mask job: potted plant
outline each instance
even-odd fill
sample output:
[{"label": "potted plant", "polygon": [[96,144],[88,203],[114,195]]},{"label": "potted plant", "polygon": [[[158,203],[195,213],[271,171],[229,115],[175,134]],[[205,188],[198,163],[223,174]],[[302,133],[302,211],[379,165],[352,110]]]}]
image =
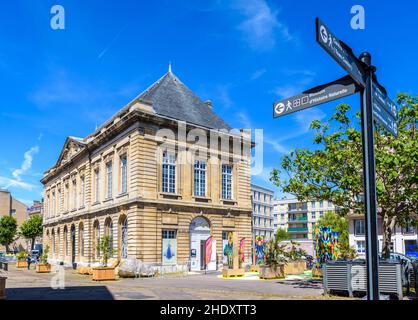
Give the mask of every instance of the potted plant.
[{"label": "potted plant", "polygon": [[285,245],[280,245],[276,239],[272,237],[266,244],[264,252],[265,260],[265,264],[259,266],[259,277],[262,279],[281,279],[285,277],[284,269],[287,262],[284,252]]},{"label": "potted plant", "polygon": [[110,247],[110,237],[105,235],[100,242],[98,249],[102,254],[102,260],[101,262],[102,266],[92,268],[93,277],[93,281],[100,281],[115,280],[115,266],[107,266],[109,258],[113,255],[113,248]]},{"label": "potted plant", "polygon": [[290,250],[285,251],[285,255],[288,259],[288,262],[285,267],[285,273],[288,274],[292,275],[297,274],[303,274],[306,269],[306,263],[304,259],[306,255],[306,251],[300,248],[300,244],[296,242],[292,241],[290,241],[291,246]]},{"label": "potted plant", "polygon": [[28,263],[26,259],[27,259],[28,253],[25,251],[21,251],[17,253],[16,258],[17,258],[16,265],[17,268],[26,268],[28,267]]},{"label": "potted plant", "polygon": [[36,265],[36,272],[39,273],[47,273],[51,272],[51,266],[48,262],[48,260],[49,246],[47,245],[44,250],[42,254],[39,259],[39,263],[37,264]]}]

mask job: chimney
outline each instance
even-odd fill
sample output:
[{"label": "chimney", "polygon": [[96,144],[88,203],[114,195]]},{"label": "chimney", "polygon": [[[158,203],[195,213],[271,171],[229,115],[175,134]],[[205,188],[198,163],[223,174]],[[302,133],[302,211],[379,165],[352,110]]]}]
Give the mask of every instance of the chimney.
[{"label": "chimney", "polygon": [[204,100],[204,104],[209,108],[212,109],[212,101],[211,100],[207,100],[205,102]]}]

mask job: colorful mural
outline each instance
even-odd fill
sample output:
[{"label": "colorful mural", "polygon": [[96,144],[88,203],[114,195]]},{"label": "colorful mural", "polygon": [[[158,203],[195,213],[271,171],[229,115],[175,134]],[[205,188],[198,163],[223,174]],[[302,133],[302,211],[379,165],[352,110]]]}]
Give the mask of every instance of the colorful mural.
[{"label": "colorful mural", "polygon": [[317,269],[321,269],[323,264],[331,260],[337,260],[340,254],[338,241],[339,233],[337,232],[332,232],[331,228],[327,227],[321,227],[315,226],[315,266]]},{"label": "colorful mural", "polygon": [[176,259],[177,241],[176,239],[163,239],[162,248],[163,255],[162,260],[163,264],[171,265],[177,263]]},{"label": "colorful mural", "polygon": [[239,257],[239,263],[240,269],[242,264],[245,260],[245,238],[243,238],[240,240]]},{"label": "colorful mural", "polygon": [[255,238],[254,249],[255,247],[255,264],[258,265],[263,264],[264,262],[264,253],[265,243],[264,236],[260,235],[257,235]]},{"label": "colorful mural", "polygon": [[233,235],[232,233],[228,233],[228,243],[225,245],[224,250],[224,254],[227,258],[227,260],[228,268],[232,269],[233,267]]}]

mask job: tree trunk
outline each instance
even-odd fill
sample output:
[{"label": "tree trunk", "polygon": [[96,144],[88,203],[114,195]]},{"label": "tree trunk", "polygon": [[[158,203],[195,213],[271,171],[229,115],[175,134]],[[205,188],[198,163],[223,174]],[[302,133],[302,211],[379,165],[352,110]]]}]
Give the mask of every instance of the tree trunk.
[{"label": "tree trunk", "polygon": [[5,244],[5,248],[7,254],[8,253],[10,252],[9,244]]},{"label": "tree trunk", "polygon": [[36,238],[32,238],[31,241],[31,250],[33,250],[34,249],[35,239]]},{"label": "tree trunk", "polygon": [[385,260],[390,258],[390,253],[391,239],[396,223],[396,217],[389,217],[385,214],[383,217],[382,225],[383,229],[383,233],[382,252],[382,256]]}]

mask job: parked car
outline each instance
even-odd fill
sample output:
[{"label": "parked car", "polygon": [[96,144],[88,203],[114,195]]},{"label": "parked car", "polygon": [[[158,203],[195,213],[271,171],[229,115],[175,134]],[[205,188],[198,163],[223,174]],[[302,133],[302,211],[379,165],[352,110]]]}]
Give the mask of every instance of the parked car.
[{"label": "parked car", "polygon": [[31,263],[35,263],[38,262],[39,256],[40,258],[40,254],[39,250],[32,250],[30,254],[31,262]]},{"label": "parked car", "polygon": [[[413,269],[412,260],[403,254],[397,253],[390,253],[390,257],[389,260],[397,261],[401,263],[402,269],[402,285],[407,288],[408,293],[411,287],[411,274]],[[379,259],[383,259],[381,254],[379,254]]]}]

